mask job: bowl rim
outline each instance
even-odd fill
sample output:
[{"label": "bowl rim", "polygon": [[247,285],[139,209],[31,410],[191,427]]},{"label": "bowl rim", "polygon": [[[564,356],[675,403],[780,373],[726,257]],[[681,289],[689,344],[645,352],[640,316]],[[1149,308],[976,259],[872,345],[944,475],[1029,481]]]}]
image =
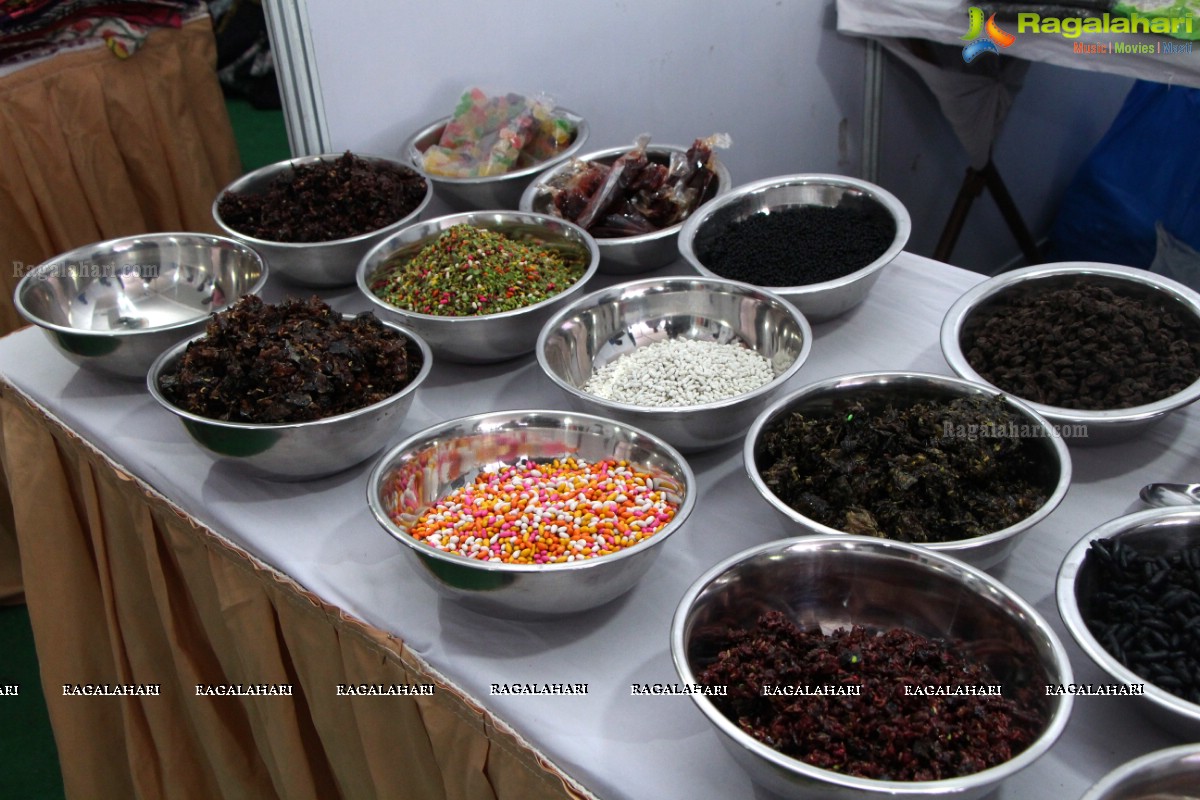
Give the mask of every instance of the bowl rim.
[{"label": "bowl rim", "polygon": [[760,413],[748,430],[743,447],[743,460],[745,471],[757,492],[773,507],[795,522],[822,535],[850,536],[855,535],[825,525],[791,508],[766,486],[757,468],[754,452],[763,430],[774,417],[799,399],[846,387],[885,387],[893,384],[918,383],[952,391],[958,396],[976,395],[999,396],[1041,430],[1042,434],[1034,438],[1047,440],[1059,463],[1058,479],[1053,490],[1042,505],[1028,516],[1004,528],[977,537],[925,543],[907,543],[881,537],[880,540],[909,544],[946,555],[956,556],[1013,538],[1031,529],[1046,519],[1060,504],[1069,490],[1073,472],[1070,452],[1057,429],[1027,403],[1011,395],[963,378],[916,371],[879,371],[837,375],[805,385],[779,398]]},{"label": "bowl rim", "polygon": [[1136,511],[1109,520],[1095,527],[1079,539],[1068,551],[1060,563],[1054,587],[1056,604],[1064,625],[1074,640],[1094,664],[1116,681],[1129,685],[1144,685],[1142,697],[1149,700],[1156,708],[1187,720],[1192,724],[1200,724],[1200,705],[1192,703],[1159,687],[1149,679],[1138,675],[1123,665],[1104,648],[1091,633],[1084,621],[1076,599],[1075,589],[1092,541],[1128,535],[1134,536],[1149,523],[1168,521],[1184,524],[1190,522],[1200,528],[1200,506],[1169,506]]},{"label": "bowl rim", "polygon": [[347,153],[325,153],[300,156],[271,163],[251,171],[233,180],[218,192],[211,205],[211,217],[227,236],[235,237],[252,246],[285,250],[297,250],[319,248],[330,248],[360,243],[390,232],[419,218],[431,202],[434,192],[428,176],[398,158],[367,153],[351,152],[353,156],[368,161],[389,164],[412,171],[425,181],[425,192],[421,202],[409,213],[403,217],[379,228],[349,237],[313,242],[286,242],[258,238],[241,232],[231,227],[222,219],[218,209],[220,201],[227,193],[245,191],[244,187],[260,180],[284,173],[287,169],[340,158]]},{"label": "bowl rim", "polygon": [[1189,743],[1162,748],[1124,762],[1107,773],[1082,796],[1079,800],[1101,800],[1106,797],[1115,789],[1121,788],[1124,782],[1139,775],[1145,769],[1175,762],[1185,758],[1195,758],[1200,770],[1200,743]]},{"label": "bowl rim", "polygon": [[[723,559],[700,575],[687,589],[676,606],[670,628],[670,650],[676,672],[685,683],[697,683],[688,663],[684,633],[690,611],[699,595],[733,567],[766,553],[788,551],[798,548],[812,551],[830,549],[843,552],[859,550],[889,551],[907,553],[922,563],[959,577],[964,573],[1013,605],[1047,644],[1064,683],[1073,682],[1073,673],[1066,649],[1046,619],[1026,600],[1000,580],[954,557],[913,544],[858,535],[837,533],[805,535],[776,540],[747,548]],[[969,788],[992,784],[1020,771],[1048,752],[1068,724],[1074,697],[1060,694],[1043,731],[1025,750],[1005,762],[969,775],[932,781],[889,781],[852,776],[820,768],[771,748],[742,731],[703,695],[694,693],[689,696],[708,720],[719,728],[720,733],[778,769],[841,788],[864,790],[892,796],[924,796],[933,791],[950,795]]]},{"label": "bowl rim", "polygon": [[[373,516],[386,533],[406,547],[411,553],[449,564],[489,573],[528,574],[568,572],[598,569],[654,550],[685,524],[696,503],[697,485],[693,470],[681,453],[663,439],[636,426],[592,414],[541,408],[520,408],[473,414],[439,422],[408,437],[382,454],[370,471],[367,481],[367,501]],[[379,499],[380,489],[388,471],[394,466],[394,462],[417,444],[463,425],[476,425],[494,420],[517,422],[538,417],[574,419],[622,429],[649,441],[676,466],[682,475],[686,493],[673,518],[664,528],[643,541],[612,554],[569,562],[545,564],[516,564],[478,560],[455,554],[444,552],[418,541],[399,528],[390,518]]]},{"label": "bowl rim", "polygon": [[904,249],[911,235],[912,225],[911,214],[897,196],[875,183],[854,177],[830,173],[797,173],[761,179],[733,187],[727,192],[705,203],[683,222],[678,241],[680,253],[688,264],[702,275],[720,277],[703,265],[695,252],[693,243],[698,229],[708,218],[722,209],[746,196],[789,185],[823,184],[858,190],[880,203],[891,215],[896,225],[896,232],[889,247],[875,260],[855,271],[831,280],[792,286],[776,286],[764,287],[781,294],[796,296],[815,294],[844,287],[855,283],[880,270],[895,259]]},{"label": "bowl rim", "polygon": [[[702,276],[673,275],[661,278],[644,278],[621,283],[583,295],[554,314],[543,326],[538,336],[535,353],[542,372],[555,384],[570,395],[607,408],[626,413],[683,414],[720,409],[742,404],[773,392],[799,372],[811,353],[813,336],[811,326],[804,314],[784,297],[763,288],[727,279]],[[801,351],[787,369],[764,384],[748,392],[708,403],[673,406],[648,406],[623,403],[586,392],[562,379],[548,364],[545,354],[547,341],[569,317],[601,304],[621,300],[628,292],[669,293],[677,286],[700,289],[717,286],[746,295],[756,295],[781,307],[800,329],[802,338]]]},{"label": "bowl rim", "polygon": [[[594,237],[601,249],[623,246],[628,247],[676,236],[680,233],[684,224],[704,206],[732,190],[732,178],[728,168],[714,151],[712,156],[714,164],[713,172],[717,177],[717,183],[713,198],[702,202],[692,209],[684,220],[659,230],[630,236],[616,237]],[[585,162],[619,157],[633,149],[636,144],[598,150],[561,160],[537,175],[524,190],[518,204],[519,209],[526,209],[533,213],[533,205],[543,192],[547,183],[563,171],[573,161]],[[650,142],[646,147],[646,152],[659,154],[686,153],[689,147],[675,144]],[[565,219],[551,214],[555,219]]]},{"label": "bowl rim", "polygon": [[[1118,280],[1126,280],[1153,289],[1174,299],[1191,309],[1200,325],[1200,294],[1175,280],[1142,269],[1101,262],[1072,261],[1034,265],[1009,271],[982,281],[960,296],[950,307],[943,319],[940,330],[940,346],[947,364],[959,376],[1003,391],[985,379],[971,366],[960,344],[961,333],[972,313],[984,301],[1014,287],[1040,280],[1071,276],[1095,275]],[[1090,410],[1048,405],[1029,400],[1023,401],[1052,421],[1099,425],[1151,421],[1200,399],[1200,376],[1194,382],[1178,392],[1154,402],[1122,409]]]},{"label": "bowl rim", "polygon": [[[511,210],[496,209],[457,212],[411,223],[393,232],[370,248],[360,260],[355,271],[355,281],[360,293],[374,305],[387,312],[423,325],[480,323],[484,321],[503,320],[519,317],[557,303],[583,289],[599,270],[600,256],[595,239],[583,229],[569,221],[543,214]],[[588,262],[583,274],[574,282],[554,295],[536,303],[505,311],[489,314],[465,316],[432,315],[410,310],[388,303],[374,293],[368,284],[369,276],[377,269],[376,261],[381,261],[395,249],[394,240],[411,232],[421,231],[423,235],[412,243],[429,242],[455,224],[472,224],[480,217],[533,223],[542,228],[549,228],[548,223],[567,228],[588,251]]]},{"label": "bowl rim", "polygon": [[567,147],[547,159],[517,170],[513,170],[496,176],[458,177],[436,175],[426,172],[418,163],[424,151],[417,148],[417,142],[439,131],[453,119],[453,115],[444,116],[422,126],[404,140],[401,146],[401,158],[406,164],[420,173],[429,181],[458,186],[468,186],[499,183],[510,180],[514,181],[536,175],[549,165],[570,157],[585,144],[590,135],[590,125],[582,115],[557,105],[554,111],[562,114],[577,126],[575,137]]},{"label": "bowl rim", "polygon": [[[13,303],[19,314],[29,322],[47,330],[70,335],[101,338],[130,338],[147,334],[167,332],[187,328],[205,320],[214,312],[232,306],[241,296],[260,293],[269,276],[269,268],[265,259],[252,247],[228,236],[204,233],[176,231],[139,234],[109,239],[75,248],[46,260],[23,275],[13,292]],[[206,311],[190,319],[152,327],[131,329],[99,330],[70,327],[46,320],[32,313],[25,304],[23,297],[34,283],[49,280],[44,274],[57,270],[62,264],[78,254],[91,253],[99,249],[110,250],[115,247],[175,238],[201,240],[248,255],[259,268],[258,275],[250,286],[239,296],[230,298],[225,304]]]},{"label": "bowl rim", "polygon": [[[310,430],[322,426],[335,425],[350,418],[368,415],[385,407],[414,392],[428,377],[432,368],[433,354],[428,344],[415,332],[399,324],[376,317],[381,323],[403,335],[418,348],[422,355],[423,361],[421,368],[409,383],[396,393],[367,406],[318,419],[298,422],[262,423],[251,423],[221,420],[203,416],[178,407],[169,401],[162,393],[158,385],[159,379],[168,364],[177,358],[193,342],[203,339],[208,335],[203,331],[174,344],[157,356],[147,373],[146,386],[152,397],[164,408],[184,420],[202,425],[230,430],[283,432],[294,429]],[[352,319],[372,313],[368,311],[357,314],[343,314],[343,319]]]}]

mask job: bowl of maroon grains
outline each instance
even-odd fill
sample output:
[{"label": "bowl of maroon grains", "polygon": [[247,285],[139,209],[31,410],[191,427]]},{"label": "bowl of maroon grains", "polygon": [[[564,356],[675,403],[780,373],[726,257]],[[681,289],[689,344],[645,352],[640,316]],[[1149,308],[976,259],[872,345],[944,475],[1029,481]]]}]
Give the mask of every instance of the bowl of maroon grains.
[{"label": "bowl of maroon grains", "polygon": [[683,594],[672,621],[669,646],[680,681],[699,690],[689,694],[735,760],[756,783],[788,798],[869,797],[980,798],[1048,752],[1066,726],[1074,697],[1046,689],[1073,682],[1067,652],[1045,619],[1016,593],[992,577],[953,558],[909,544],[860,536],[818,535],[774,541],[737,553],[708,570]]},{"label": "bowl of maroon grains", "polygon": [[541,327],[557,310],[581,294],[598,269],[599,255],[594,238],[572,223],[546,215],[512,211],[481,211],[447,215],[409,225],[380,242],[360,262],[356,276],[359,289],[380,316],[400,323],[422,335],[438,358],[468,364],[499,362],[532,353]]},{"label": "bowl of maroon grains", "polygon": [[1100,525],[1081,538],[1066,555],[1058,571],[1056,594],[1059,613],[1072,637],[1107,678],[1094,684],[1113,697],[1124,697],[1162,727],[1193,740],[1200,736],[1200,508],[1179,506],[1152,509],[1128,514]]},{"label": "bowl of maroon grains", "polygon": [[805,532],[855,534],[911,543],[964,560],[981,569],[991,568],[1007,557],[1018,542],[1056,509],[1069,488],[1072,470],[1069,451],[1051,425],[1026,404],[983,385],[948,376],[902,371],[837,376],[806,385],[781,397],[759,415],[747,433],[742,453],[746,471],[759,494],[777,511],[786,528]]},{"label": "bowl of maroon grains", "polygon": [[1174,280],[1140,269],[1092,262],[1064,262],[1021,268],[984,281],[960,297],[947,312],[941,327],[941,347],[948,364],[959,375],[1022,398],[1054,424],[1071,445],[1105,444],[1131,438],[1200,397],[1200,294]]},{"label": "bowl of maroon grains", "polygon": [[905,247],[911,231],[911,218],[905,206],[895,196],[873,183],[845,176],[822,174],[799,174],[768,178],[739,186],[702,206],[684,223],[678,239],[680,254],[698,273],[740,281],[767,288],[789,299],[813,322],[835,318],[861,303],[883,270]]},{"label": "bowl of maroon grains", "polygon": [[273,274],[301,287],[326,288],[353,285],[356,266],[369,249],[391,233],[420,218],[434,194],[427,178],[398,159],[347,153],[299,157],[268,165],[242,176],[224,188],[213,202],[212,216],[223,232],[260,252]]},{"label": "bowl of maroon grains", "polygon": [[273,305],[251,296],[211,318],[205,331],[166,350],[153,364],[146,379],[150,393],[159,404],[178,417],[194,440],[218,459],[254,477],[283,481],[314,480],[349,469],[382,450],[399,426],[432,365],[432,351],[417,334],[368,314],[342,315],[314,296],[306,300],[290,298]]},{"label": "bowl of maroon grains", "polygon": [[610,148],[562,161],[541,174],[525,189],[518,206],[523,210],[554,215],[577,223],[595,237],[601,253],[601,273],[630,276],[655,270],[679,259],[678,238],[684,221],[705,203],[732,189],[730,173],[714,152],[726,144],[728,137],[717,135],[695,140],[690,146],[651,143],[643,136],[632,146]]}]

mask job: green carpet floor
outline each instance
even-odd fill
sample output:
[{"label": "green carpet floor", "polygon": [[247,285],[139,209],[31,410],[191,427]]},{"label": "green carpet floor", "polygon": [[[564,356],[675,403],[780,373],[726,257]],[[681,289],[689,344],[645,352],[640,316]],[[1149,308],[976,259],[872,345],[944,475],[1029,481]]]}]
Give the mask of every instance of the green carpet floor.
[{"label": "green carpet floor", "polygon": [[[65,797],[56,748],[42,691],[29,616],[25,606],[0,607],[0,800],[58,800]],[[227,104],[244,170],[248,172],[261,166],[291,157],[282,112],[256,110],[247,101],[231,100]],[[16,695],[6,693],[6,687],[17,686]],[[104,797],[87,800],[110,800]]]}]

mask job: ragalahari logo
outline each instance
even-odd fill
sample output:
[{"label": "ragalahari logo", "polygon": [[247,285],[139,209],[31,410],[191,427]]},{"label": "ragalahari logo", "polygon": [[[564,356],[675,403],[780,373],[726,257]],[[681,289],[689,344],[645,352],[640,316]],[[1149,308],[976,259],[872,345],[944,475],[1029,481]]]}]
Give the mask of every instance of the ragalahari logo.
[{"label": "ragalahari logo", "polygon": [[969,10],[969,30],[961,39],[969,42],[963,49],[964,62],[969,63],[979,55],[985,52],[999,53],[1000,48],[1006,48],[1014,42],[1015,36],[1001,29],[995,22],[995,13],[988,17],[985,24],[984,13],[980,8],[971,6]]}]

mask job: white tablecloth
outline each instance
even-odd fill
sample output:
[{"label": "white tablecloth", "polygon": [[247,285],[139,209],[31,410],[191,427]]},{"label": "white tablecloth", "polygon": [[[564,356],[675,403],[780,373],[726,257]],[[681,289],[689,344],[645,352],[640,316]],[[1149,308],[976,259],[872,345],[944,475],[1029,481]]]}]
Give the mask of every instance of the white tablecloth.
[{"label": "white tablecloth", "polygon": [[[533,623],[487,619],[439,599],[412,570],[397,544],[375,524],[365,504],[365,485],[370,463],[334,478],[305,484],[279,484],[246,479],[214,461],[191,441],[175,417],[155,405],[142,386],[99,378],[77,369],[55,352],[40,331],[29,329],[0,340],[0,373],[62,421],[215,531],[349,613],[397,636],[603,800],[765,798],[730,758],[699,711],[687,697],[632,697],[630,684],[677,681],[669,656],[668,627],[679,598],[694,579],[721,558],[786,534],[745,476],[738,443],[690,457],[702,498],[685,528],[668,543],[652,569],[629,595],[602,610],[561,621]],[[1078,682],[1105,680],[1068,638],[1058,618],[1053,593],[1054,572],[1069,546],[1093,526],[1137,507],[1137,490],[1149,480],[1195,480],[1200,474],[1196,442],[1200,410],[1193,408],[1170,418],[1140,440],[1106,448],[1073,448],[1074,482],[1063,504],[1021,542],[1011,559],[994,572],[1042,612],[1065,641]],[[867,370],[916,370],[950,374],[938,347],[939,324],[950,303],[982,276],[903,253],[880,279],[864,305],[832,322],[817,325],[810,360],[793,379],[793,387],[832,375]],[[1003,800],[1071,800],[1108,770],[1128,759],[1177,742],[1112,698],[1078,698],[1067,730],[1052,751],[1001,789]],[[391,444],[436,422],[469,413],[524,407],[569,407],[530,355],[507,364],[470,367],[438,363]],[[588,683],[588,694],[575,697],[492,696],[490,683]],[[348,291],[332,302],[348,312],[365,306]],[[683,274],[687,269],[676,265],[661,272]]]}]

